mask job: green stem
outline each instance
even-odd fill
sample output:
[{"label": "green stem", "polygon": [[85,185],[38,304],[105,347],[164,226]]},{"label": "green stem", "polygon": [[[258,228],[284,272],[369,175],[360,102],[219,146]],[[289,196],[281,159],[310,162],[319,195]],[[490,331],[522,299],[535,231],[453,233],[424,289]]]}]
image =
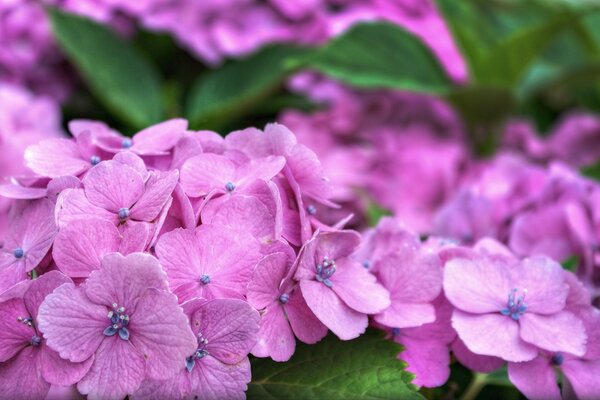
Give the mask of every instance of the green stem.
[{"label": "green stem", "polygon": [[31,272],[31,278],[32,280],[37,279],[38,275],[35,269],[34,268]]},{"label": "green stem", "polygon": [[475,400],[477,396],[486,384],[486,380],[487,376],[486,374],[475,373],[472,380],[467,388],[463,394],[460,400]]}]

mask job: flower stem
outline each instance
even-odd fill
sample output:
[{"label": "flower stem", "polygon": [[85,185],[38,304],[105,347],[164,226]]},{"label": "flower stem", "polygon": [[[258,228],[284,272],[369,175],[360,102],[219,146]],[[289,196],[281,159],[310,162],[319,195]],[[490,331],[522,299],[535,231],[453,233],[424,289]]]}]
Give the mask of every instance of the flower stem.
[{"label": "flower stem", "polygon": [[461,397],[461,400],[475,400],[480,391],[485,387],[487,383],[486,381],[487,375],[479,373],[475,373],[469,385]]}]

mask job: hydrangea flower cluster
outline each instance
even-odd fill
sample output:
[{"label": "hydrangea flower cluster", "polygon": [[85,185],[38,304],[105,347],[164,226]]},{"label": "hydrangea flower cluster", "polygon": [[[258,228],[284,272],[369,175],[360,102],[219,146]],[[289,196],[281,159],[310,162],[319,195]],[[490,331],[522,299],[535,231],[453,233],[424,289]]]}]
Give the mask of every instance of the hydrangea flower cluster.
[{"label": "hydrangea flower cluster", "polygon": [[371,315],[379,314],[391,306],[390,294],[383,284],[353,256],[362,241],[359,233],[343,229],[345,219],[330,227],[319,220],[314,204],[336,207],[330,200],[333,190],[317,157],[283,125],[271,124],[262,131],[253,128],[235,132],[224,138],[210,131],[187,131],[187,121],[175,119],[148,128],[128,139],[99,121],[72,121],[69,126],[73,139],[47,138],[27,148],[24,156],[32,176],[26,179],[16,177],[1,186],[1,193],[12,200],[7,238],[0,248],[0,311],[4,316],[0,333],[0,389],[16,398],[44,398],[52,386],[76,386],[79,392],[92,398],[184,398],[196,396],[203,399],[243,398],[250,376],[249,353],[283,362],[293,356],[296,338],[310,344],[320,341],[329,330],[345,341],[365,332]]}]

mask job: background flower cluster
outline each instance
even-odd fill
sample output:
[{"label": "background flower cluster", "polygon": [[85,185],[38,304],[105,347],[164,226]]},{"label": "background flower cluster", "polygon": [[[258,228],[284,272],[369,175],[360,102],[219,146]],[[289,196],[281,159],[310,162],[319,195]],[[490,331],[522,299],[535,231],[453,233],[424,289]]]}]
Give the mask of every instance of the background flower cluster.
[{"label": "background flower cluster", "polygon": [[[567,2],[348,0],[257,1],[118,0],[12,0],[0,6],[0,399],[114,399],[345,398],[358,395],[386,398],[600,398],[600,115],[600,92],[596,83],[600,50],[600,4]],[[318,367],[339,358],[340,366]]]}]

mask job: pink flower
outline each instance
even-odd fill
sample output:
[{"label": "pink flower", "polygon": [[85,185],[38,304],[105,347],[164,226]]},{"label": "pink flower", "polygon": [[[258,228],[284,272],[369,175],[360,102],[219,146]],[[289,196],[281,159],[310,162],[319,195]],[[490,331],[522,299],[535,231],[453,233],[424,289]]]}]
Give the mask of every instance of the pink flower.
[{"label": "pink flower", "polygon": [[156,246],[156,253],[167,274],[170,288],[178,297],[181,303],[196,298],[212,299],[217,298],[233,298],[244,299],[247,284],[260,257],[260,249],[259,244],[249,233],[220,226],[202,225],[194,230],[190,229],[178,229],[163,235],[159,240]]},{"label": "pink flower", "polygon": [[196,349],[180,361],[179,372],[172,378],[165,380],[150,379],[145,381],[137,392],[133,394],[132,399],[152,399],[197,398],[209,400],[232,399],[245,399],[244,393],[251,378],[250,365],[247,355],[256,341],[256,334],[259,328],[259,314],[244,301],[229,299],[219,299],[206,302],[198,299],[183,304],[184,309],[189,319],[192,330],[197,339]]},{"label": "pink flower", "polygon": [[103,257],[101,269],[92,272],[85,284],[79,287],[69,283],[62,285],[46,298],[40,307],[38,319],[39,325],[50,348],[58,352],[61,357],[75,363],[93,359],[91,368],[77,385],[80,392],[95,398],[122,398],[136,391],[144,379],[166,379],[177,373],[183,359],[196,350],[196,341],[183,312],[177,303],[176,297],[167,291],[166,277],[156,259],[147,254],[135,253],[125,257],[119,254],[110,254]]},{"label": "pink flower", "polygon": [[92,358],[81,362],[72,363],[59,357],[58,353],[49,347],[43,338],[38,323],[38,309],[45,297],[62,284],[72,282],[67,277],[56,271],[52,271],[32,281],[21,282],[3,295],[0,304],[0,315],[3,322],[0,331],[0,391],[3,397],[18,399],[33,399],[44,398],[50,389],[50,385],[72,385],[79,381],[88,371],[92,363]]},{"label": "pink flower", "polygon": [[308,307],[301,293],[298,284],[291,279],[293,274],[292,261],[288,254],[279,252],[267,256],[258,263],[248,287],[248,302],[255,308],[261,312],[261,324],[257,342],[251,353],[258,357],[270,357],[276,361],[288,361],[295,351],[295,336],[305,343],[313,344],[322,339],[327,333],[327,327],[321,323]]},{"label": "pink flower", "polygon": [[0,293],[9,288],[20,281],[27,279],[27,274],[37,267],[47,254],[52,245],[57,229],[54,220],[54,205],[49,199],[41,199],[32,201],[25,201],[14,204],[9,219],[10,227],[3,245],[0,249]]},{"label": "pink flower", "polygon": [[538,355],[539,350],[570,352],[581,357],[585,352],[586,333],[581,320],[571,312],[565,310],[566,301],[569,290],[562,267],[557,263],[545,257],[528,258],[522,261],[480,256],[469,258],[454,258],[447,262],[444,268],[444,290],[448,299],[456,308],[452,317],[452,324],[461,339],[469,350],[477,354],[495,356],[514,362],[530,361]]},{"label": "pink flower", "polygon": [[308,242],[304,245],[298,258],[298,267],[294,278],[299,281],[302,294],[309,307],[319,320],[338,336],[341,340],[349,340],[357,337],[364,332],[368,324],[367,314],[376,314],[387,308],[390,304],[389,292],[376,281],[376,277],[350,257],[360,243],[360,235],[352,231],[318,233]]}]

